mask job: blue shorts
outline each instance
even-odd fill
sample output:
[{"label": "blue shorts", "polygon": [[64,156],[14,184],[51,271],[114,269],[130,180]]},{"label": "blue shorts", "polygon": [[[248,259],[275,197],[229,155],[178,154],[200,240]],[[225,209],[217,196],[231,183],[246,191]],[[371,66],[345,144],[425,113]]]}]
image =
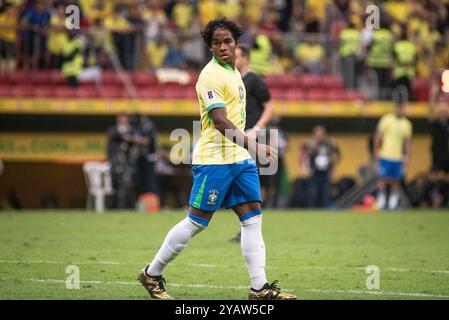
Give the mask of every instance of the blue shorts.
[{"label": "blue shorts", "polygon": [[189,202],[190,206],[203,211],[214,212],[223,205],[227,208],[231,208],[237,205],[249,202],[261,202],[260,185],[257,167],[254,161],[251,159],[240,163],[217,165],[192,165],[193,175],[193,184]]},{"label": "blue shorts", "polygon": [[402,179],[403,175],[403,165],[402,161],[395,161],[383,159],[381,158],[379,162],[379,176],[382,178],[397,180],[398,180]]}]

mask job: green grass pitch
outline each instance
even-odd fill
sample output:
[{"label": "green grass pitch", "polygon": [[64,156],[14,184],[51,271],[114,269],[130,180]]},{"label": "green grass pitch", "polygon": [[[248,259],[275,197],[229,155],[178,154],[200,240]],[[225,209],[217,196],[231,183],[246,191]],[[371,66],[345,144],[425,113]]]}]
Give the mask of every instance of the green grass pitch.
[{"label": "green grass pitch", "polygon": [[[264,210],[263,231],[267,252],[267,276],[270,281],[277,279],[281,288],[296,293],[299,299],[449,299],[449,212],[409,211],[390,213],[360,213],[324,211],[282,211]],[[98,214],[92,212],[52,211],[0,212],[0,299],[148,299],[146,291],[136,283],[137,273],[155,254],[168,230],[187,214],[181,211],[156,214],[129,212],[110,212]],[[239,221],[231,211],[221,211],[216,213],[208,229],[192,240],[188,248],[166,268],[167,291],[176,299],[247,299],[249,284],[247,270],[241,254],[240,244],[228,242],[239,230]],[[78,266],[80,274],[80,289],[66,289],[66,280],[71,274],[65,271],[69,265]],[[369,287],[373,274],[365,272],[370,264],[379,267],[379,289]]]}]

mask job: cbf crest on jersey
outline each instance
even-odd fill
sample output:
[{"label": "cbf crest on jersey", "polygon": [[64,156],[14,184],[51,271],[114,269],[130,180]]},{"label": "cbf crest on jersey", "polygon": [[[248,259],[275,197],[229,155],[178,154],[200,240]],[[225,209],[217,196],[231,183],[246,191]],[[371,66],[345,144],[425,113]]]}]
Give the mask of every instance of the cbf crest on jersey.
[{"label": "cbf crest on jersey", "polygon": [[215,205],[216,201],[218,197],[218,193],[219,193],[217,190],[213,189],[211,190],[209,190],[209,195],[207,203],[209,205]]},{"label": "cbf crest on jersey", "polygon": [[242,86],[239,86],[239,91],[240,101],[243,101],[244,97],[244,90]]}]

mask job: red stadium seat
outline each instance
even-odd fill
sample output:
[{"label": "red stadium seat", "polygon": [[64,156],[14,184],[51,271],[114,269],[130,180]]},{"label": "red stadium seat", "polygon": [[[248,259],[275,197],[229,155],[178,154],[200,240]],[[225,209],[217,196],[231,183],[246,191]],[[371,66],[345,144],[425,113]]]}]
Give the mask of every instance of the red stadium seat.
[{"label": "red stadium seat", "polygon": [[161,96],[161,91],[158,87],[152,86],[142,86],[137,88],[138,90],[139,97],[142,99],[159,99]]},{"label": "red stadium seat", "polygon": [[302,75],[300,78],[301,84],[304,89],[320,88],[324,87],[323,86],[321,82],[321,78],[319,76],[313,75]]},{"label": "red stadium seat", "polygon": [[284,89],[276,87],[272,87],[274,88],[270,88],[270,92],[272,99],[277,100],[282,100],[286,99],[286,92]]},{"label": "red stadium seat", "polygon": [[285,98],[288,100],[297,101],[305,100],[306,96],[306,92],[297,88],[296,89],[292,88],[292,89],[287,90],[285,94]]},{"label": "red stadium seat", "polygon": [[45,71],[33,71],[29,73],[27,81],[33,84],[34,85],[46,85],[51,83],[51,73],[53,73],[49,70]]},{"label": "red stadium seat", "polygon": [[96,87],[94,83],[91,83],[87,84],[81,84],[80,87],[78,87],[76,91],[76,95],[77,97],[86,99],[89,98],[96,98],[97,96],[97,91]]},{"label": "red stadium seat", "polygon": [[343,89],[330,89],[328,92],[328,96],[329,100],[336,101],[342,101],[347,100],[347,95],[345,90]]},{"label": "red stadium seat", "polygon": [[28,84],[17,84],[11,88],[11,96],[16,97],[31,97],[33,94],[32,86]]},{"label": "red stadium seat", "polygon": [[102,81],[104,85],[117,85],[122,84],[122,82],[117,72],[109,70],[106,70],[102,72]]},{"label": "red stadium seat", "polygon": [[362,93],[357,91],[346,91],[346,100],[355,101],[359,100],[363,100],[365,99]]},{"label": "red stadium seat", "polygon": [[65,85],[67,84],[67,80],[62,76],[61,72],[57,71],[52,71],[49,76],[50,78],[51,83],[54,85]]},{"label": "red stadium seat", "polygon": [[55,87],[55,95],[53,96],[60,98],[72,98],[76,97],[76,88],[71,87],[67,86],[57,86],[59,87]]},{"label": "red stadium seat", "polygon": [[7,97],[11,96],[11,86],[9,84],[5,83],[0,83],[0,97]]},{"label": "red stadium seat", "polygon": [[320,83],[321,81],[322,88],[329,89],[342,89],[343,87],[341,79],[339,77],[332,75],[324,75],[320,77],[321,79]]},{"label": "red stadium seat", "polygon": [[301,78],[292,74],[287,74],[280,77],[279,78],[280,87],[284,89],[289,88],[300,88],[302,87]]},{"label": "red stadium seat", "polygon": [[266,76],[262,78],[270,89],[273,88],[280,88],[281,86],[280,77],[278,76]]},{"label": "red stadium seat", "polygon": [[181,99],[185,98],[186,94],[185,93],[187,89],[187,86],[179,86],[167,85],[162,88],[161,87],[161,92],[162,98],[167,99]]},{"label": "red stadium seat", "polygon": [[28,72],[24,71],[13,71],[15,72],[11,72],[8,77],[8,81],[12,84],[22,84],[27,83],[29,78],[28,76]]},{"label": "red stadium seat", "polygon": [[157,86],[158,82],[156,77],[154,73],[146,71],[140,71],[136,72],[130,73],[130,76],[131,80],[135,86]]},{"label": "red stadium seat", "polygon": [[328,100],[328,93],[326,90],[318,88],[313,88],[309,89],[306,96],[308,100],[318,101],[327,100]]},{"label": "red stadium seat", "polygon": [[39,98],[47,98],[54,97],[55,95],[55,87],[50,85],[33,85],[32,89],[33,93],[33,96]]}]

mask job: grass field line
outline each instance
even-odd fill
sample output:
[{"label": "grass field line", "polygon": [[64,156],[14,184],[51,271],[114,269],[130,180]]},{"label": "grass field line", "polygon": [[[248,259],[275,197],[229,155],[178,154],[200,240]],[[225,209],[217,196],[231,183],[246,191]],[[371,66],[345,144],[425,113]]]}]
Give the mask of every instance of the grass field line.
[{"label": "grass field line", "polygon": [[430,294],[424,293],[412,293],[394,292],[376,291],[350,290],[328,289],[307,289],[303,292],[324,293],[331,293],[354,294],[378,295],[393,296],[401,296],[418,297],[441,298],[449,298],[449,295]]},{"label": "grass field line", "polygon": [[[43,264],[84,265],[89,264],[96,265],[129,265],[131,266],[144,265],[147,263],[128,263],[112,261],[94,261],[72,262],[57,261],[39,260],[24,261],[20,260],[0,260],[0,264]],[[381,272],[383,270],[395,272],[419,272],[430,273],[449,274],[449,270],[420,269],[410,268],[393,268],[388,267],[384,268],[380,268]],[[311,270],[329,270],[348,269],[365,270],[366,267],[347,267],[325,266],[299,266],[298,269]],[[205,268],[235,268],[236,266],[225,265],[207,264],[185,264],[191,266]],[[272,267],[268,266],[265,268],[270,269],[274,267]],[[244,267],[242,264],[242,268]]]},{"label": "grass field line", "polygon": [[[422,293],[391,292],[383,291],[343,290],[339,289],[305,289],[299,291],[314,293],[328,293],[345,294],[368,295],[395,296],[421,297],[434,298],[449,298],[449,295],[445,295]],[[168,286],[175,287],[197,288],[218,289],[248,290],[248,286],[213,285],[203,284],[185,284],[169,283]],[[109,285],[140,285],[137,281],[133,282],[129,281],[110,281],[88,280],[80,280],[80,284]],[[6,278],[2,277],[0,280],[5,281],[27,281],[41,283],[66,283],[66,280],[56,279],[38,279],[32,278],[24,279]],[[297,290],[286,288],[285,291],[290,292],[298,291]]]}]

